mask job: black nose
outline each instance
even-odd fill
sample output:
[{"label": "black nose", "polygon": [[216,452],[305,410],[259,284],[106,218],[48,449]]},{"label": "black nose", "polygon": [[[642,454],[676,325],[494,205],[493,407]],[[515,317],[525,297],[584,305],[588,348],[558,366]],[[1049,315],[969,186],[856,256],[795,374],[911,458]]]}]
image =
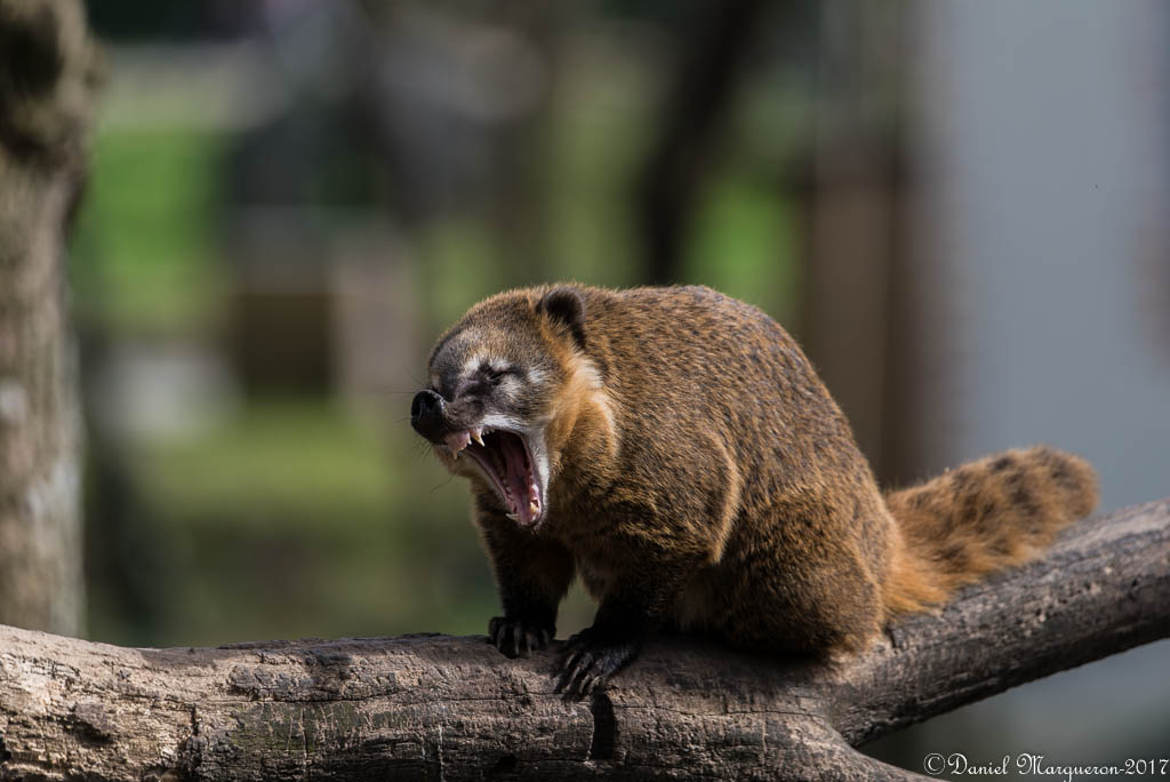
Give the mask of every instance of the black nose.
[{"label": "black nose", "polygon": [[421,435],[432,441],[437,439],[443,424],[443,416],[444,400],[438,393],[432,390],[424,390],[414,396],[411,407],[411,422],[414,429]]}]

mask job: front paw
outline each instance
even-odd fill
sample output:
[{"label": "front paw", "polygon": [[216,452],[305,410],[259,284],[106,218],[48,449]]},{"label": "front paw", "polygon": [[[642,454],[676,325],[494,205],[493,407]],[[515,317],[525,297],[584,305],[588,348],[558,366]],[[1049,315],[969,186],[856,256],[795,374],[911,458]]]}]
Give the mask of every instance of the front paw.
[{"label": "front paw", "polygon": [[489,624],[489,641],[501,652],[509,658],[527,657],[530,651],[544,649],[555,635],[555,628],[520,618],[510,617],[493,617]]},{"label": "front paw", "polygon": [[591,627],[569,639],[558,662],[558,681],[554,691],[563,694],[566,700],[575,700],[602,688],[609,679],[632,661],[642,648],[641,637],[615,637],[611,634],[603,634]]}]

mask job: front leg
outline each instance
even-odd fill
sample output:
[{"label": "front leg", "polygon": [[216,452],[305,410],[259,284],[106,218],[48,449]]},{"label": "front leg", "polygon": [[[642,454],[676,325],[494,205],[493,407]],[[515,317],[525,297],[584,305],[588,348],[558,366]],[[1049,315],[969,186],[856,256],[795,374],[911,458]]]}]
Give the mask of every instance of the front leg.
[{"label": "front leg", "polygon": [[627,596],[607,598],[597,612],[593,625],[570,638],[561,654],[558,664],[558,678],[555,691],[563,694],[566,700],[575,700],[603,686],[607,680],[633,661],[641,650],[646,637],[659,624],[642,602]]},{"label": "front leg", "polygon": [[489,640],[502,653],[511,658],[527,656],[532,649],[544,649],[555,635],[558,607],[566,592],[574,574],[573,558],[562,545],[521,528],[513,521],[484,501],[476,500],[476,518],[492,563],[503,609],[503,615],[492,618],[489,624]]},{"label": "front leg", "polygon": [[561,654],[558,665],[556,690],[571,701],[603,687],[608,680],[634,660],[641,650],[647,636],[663,627],[687,580],[700,565],[700,557],[666,551],[657,546],[626,540],[618,550],[624,550],[624,567],[615,568],[609,578],[592,626],[572,637]]}]

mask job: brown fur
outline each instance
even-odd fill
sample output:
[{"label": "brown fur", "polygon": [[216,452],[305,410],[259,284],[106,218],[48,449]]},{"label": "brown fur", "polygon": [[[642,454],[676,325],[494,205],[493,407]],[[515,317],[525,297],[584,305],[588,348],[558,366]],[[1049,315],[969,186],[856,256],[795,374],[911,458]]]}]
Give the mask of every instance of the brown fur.
[{"label": "brown fur", "polygon": [[892,615],[941,602],[958,586],[994,569],[1024,561],[1045,546],[1059,528],[1091,510],[1096,501],[1094,473],[1083,459],[1043,447],[988,457],[915,487],[882,495],[844,417],[798,346],[783,329],[759,310],[705,288],[644,288],[622,291],[573,286],[584,305],[583,322],[575,325],[541,310],[548,287],[506,292],[479,303],[443,339],[465,353],[481,348],[544,371],[546,379],[528,402],[533,417],[546,416],[551,467],[547,515],[534,533],[507,519],[490,487],[472,473],[478,519],[500,583],[505,607],[538,597],[555,608],[576,571],[598,601],[637,601],[655,620],[717,634],[734,644],[755,649],[817,653],[863,647]]},{"label": "brown fur", "polygon": [[1096,476],[1091,466],[1080,457],[1043,446],[1007,451],[959,467],[921,485],[887,493],[885,502],[898,522],[904,546],[893,559],[884,602],[891,613],[921,610],[927,604],[943,602],[956,588],[996,569],[1028,561],[1050,544],[1056,533],[1073,519],[1089,514],[1097,502]]}]

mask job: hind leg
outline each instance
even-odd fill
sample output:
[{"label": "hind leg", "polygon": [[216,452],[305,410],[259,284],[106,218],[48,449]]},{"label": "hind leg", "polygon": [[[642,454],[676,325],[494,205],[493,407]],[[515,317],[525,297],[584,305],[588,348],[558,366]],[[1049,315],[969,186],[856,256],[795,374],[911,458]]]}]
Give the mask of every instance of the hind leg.
[{"label": "hind leg", "polygon": [[[853,519],[814,519],[782,513],[773,518],[760,537],[727,556],[720,566],[723,600],[722,611],[714,616],[715,629],[730,643],[741,648],[788,653],[823,655],[839,650],[859,650],[880,632],[883,611],[879,580],[861,545],[848,535],[881,523],[880,518],[869,524],[859,524]],[[869,541],[869,550],[885,544],[880,535],[878,541]]]}]

